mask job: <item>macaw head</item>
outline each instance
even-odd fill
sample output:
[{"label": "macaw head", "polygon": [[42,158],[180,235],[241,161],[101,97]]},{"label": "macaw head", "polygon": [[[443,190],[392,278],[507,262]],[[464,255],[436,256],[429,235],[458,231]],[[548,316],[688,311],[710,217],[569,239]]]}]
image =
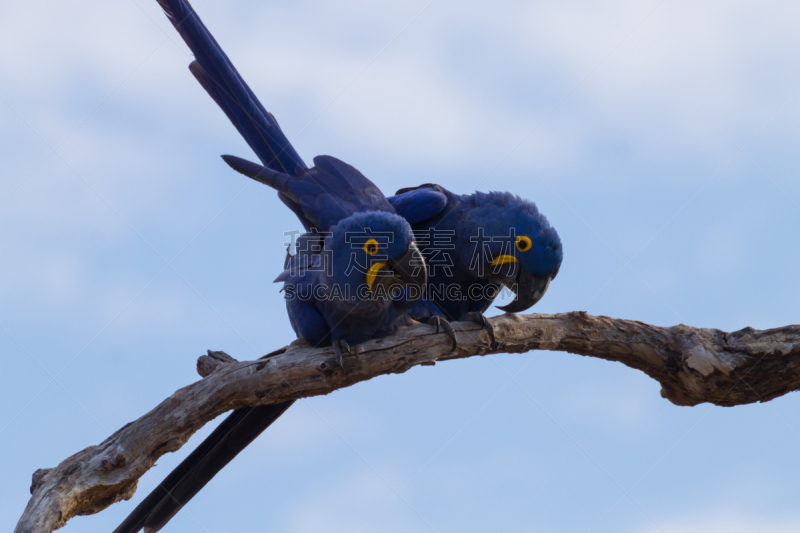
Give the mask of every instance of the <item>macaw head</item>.
[{"label": "macaw head", "polygon": [[563,256],[562,243],[556,231],[533,203],[508,193],[477,193],[479,204],[475,212],[473,223],[477,222],[482,229],[484,250],[480,255],[483,262],[481,266],[490,282],[506,286],[515,292],[516,298],[509,304],[499,308],[507,312],[521,312],[531,307],[540,300],[559,271]]},{"label": "macaw head", "polygon": [[364,294],[374,299],[390,299],[405,305],[412,303],[422,297],[427,281],[427,274],[424,259],[415,242],[411,227],[402,217],[388,212],[378,211],[356,212],[337,223],[326,238],[325,247],[331,251],[333,266],[331,279],[333,283],[366,287]]}]

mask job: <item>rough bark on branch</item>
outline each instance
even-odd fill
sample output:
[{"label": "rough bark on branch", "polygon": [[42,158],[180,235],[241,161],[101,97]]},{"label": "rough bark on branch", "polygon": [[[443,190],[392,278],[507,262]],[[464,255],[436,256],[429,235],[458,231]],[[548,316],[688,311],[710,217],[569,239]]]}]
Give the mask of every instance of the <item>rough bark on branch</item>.
[{"label": "rough bark on branch", "polygon": [[646,373],[662,385],[662,396],[679,405],[694,405],[704,402],[727,406],[770,400],[800,387],[800,325],[760,331],[748,328],[732,333],[679,325],[665,329],[635,321],[592,316],[582,312],[551,315],[505,315],[491,319],[499,345],[491,348],[485,331],[473,323],[455,323],[459,344],[458,351],[450,352],[451,343],[443,333],[436,334],[432,326],[418,325],[401,331],[396,336],[364,343],[355,357],[345,357],[345,373],[338,368],[332,348],[312,348],[302,340],[255,361],[237,361],[222,352],[211,352],[198,360],[198,372],[206,378],[181,389],[139,419],[123,427],[97,446],[92,446],[68,458],[55,468],[37,470],[33,477],[32,496],[16,528],[17,533],[51,532],[76,515],[92,514],[133,495],[139,478],[165,453],[176,451],[202,426],[223,412],[246,405],[267,404],[325,394],[383,374],[402,373],[417,365],[432,365],[439,361],[496,353],[520,353],[536,350],[556,350],[617,361]]}]

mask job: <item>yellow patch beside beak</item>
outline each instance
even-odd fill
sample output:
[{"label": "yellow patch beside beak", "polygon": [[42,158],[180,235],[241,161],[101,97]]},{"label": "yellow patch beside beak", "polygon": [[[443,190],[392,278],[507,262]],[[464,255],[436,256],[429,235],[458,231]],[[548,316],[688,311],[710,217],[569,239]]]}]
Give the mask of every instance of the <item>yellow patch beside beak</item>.
[{"label": "yellow patch beside beak", "polygon": [[380,269],[386,266],[386,262],[375,262],[369,269],[366,274],[366,281],[369,288],[372,293],[372,287]]},{"label": "yellow patch beside beak", "polygon": [[492,261],[491,266],[495,266],[510,263],[515,263],[519,261],[513,256],[509,255],[500,255]]}]

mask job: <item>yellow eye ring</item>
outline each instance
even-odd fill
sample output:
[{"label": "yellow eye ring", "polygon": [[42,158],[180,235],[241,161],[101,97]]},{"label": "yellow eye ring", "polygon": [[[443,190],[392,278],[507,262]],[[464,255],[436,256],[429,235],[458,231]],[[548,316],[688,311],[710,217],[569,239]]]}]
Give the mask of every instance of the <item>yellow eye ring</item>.
[{"label": "yellow eye ring", "polygon": [[370,255],[374,255],[378,253],[379,249],[379,242],[374,239],[370,239],[365,242],[363,249],[366,253]]},{"label": "yellow eye ring", "polygon": [[517,249],[521,252],[526,252],[530,250],[532,246],[532,242],[530,238],[526,236],[518,236],[516,240],[516,245]]}]

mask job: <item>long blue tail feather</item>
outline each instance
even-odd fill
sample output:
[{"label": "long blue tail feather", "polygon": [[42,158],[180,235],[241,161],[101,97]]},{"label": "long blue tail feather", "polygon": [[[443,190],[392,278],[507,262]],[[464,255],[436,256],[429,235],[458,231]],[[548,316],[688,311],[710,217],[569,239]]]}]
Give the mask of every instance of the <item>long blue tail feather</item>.
[{"label": "long blue tail feather", "polygon": [[186,0],[158,0],[173,25],[187,44],[197,60],[197,65],[191,68],[194,75],[216,103],[220,106],[237,129],[265,166],[277,171],[295,175],[307,167],[290,143],[275,120],[266,110],[236,70],[232,63]]},{"label": "long blue tail feather", "polygon": [[253,407],[244,407],[234,411],[174,470],[154,489],[114,531],[114,533],[138,533],[143,527],[146,533],[157,532],[201,489],[227,464],[291,406],[295,402],[291,400],[283,403]]},{"label": "long blue tail feather", "polygon": [[243,138],[247,139],[247,135],[240,124],[238,119],[231,111],[227,103],[217,89],[216,85],[206,73],[196,60],[190,63],[189,67],[190,71],[201,85],[225,114]]}]

